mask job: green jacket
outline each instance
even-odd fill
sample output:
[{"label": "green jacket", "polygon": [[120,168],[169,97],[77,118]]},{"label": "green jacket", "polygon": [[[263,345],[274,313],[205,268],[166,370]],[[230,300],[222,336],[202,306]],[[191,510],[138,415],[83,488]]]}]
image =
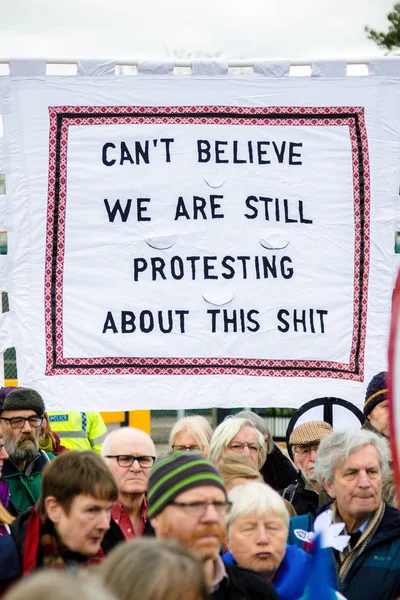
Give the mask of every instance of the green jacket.
[{"label": "green jacket", "polygon": [[23,472],[9,459],[4,461],[2,472],[2,479],[7,482],[11,494],[9,506],[8,508],[12,514],[16,515],[34,505],[40,497],[42,472],[47,463],[56,457],[52,454],[40,450],[37,456],[27,463]]}]

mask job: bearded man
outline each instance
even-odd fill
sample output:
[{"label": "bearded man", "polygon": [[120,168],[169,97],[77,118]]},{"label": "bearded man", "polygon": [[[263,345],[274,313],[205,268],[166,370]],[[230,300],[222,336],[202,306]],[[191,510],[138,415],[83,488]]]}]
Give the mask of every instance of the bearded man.
[{"label": "bearded man", "polygon": [[8,484],[11,495],[8,509],[12,514],[16,515],[34,505],[40,497],[40,493],[42,472],[47,463],[55,457],[51,454],[40,450],[39,445],[40,428],[45,410],[45,406],[42,398],[37,391],[27,388],[16,388],[0,400],[0,419],[3,431],[5,448],[10,457],[4,461],[1,479]]}]

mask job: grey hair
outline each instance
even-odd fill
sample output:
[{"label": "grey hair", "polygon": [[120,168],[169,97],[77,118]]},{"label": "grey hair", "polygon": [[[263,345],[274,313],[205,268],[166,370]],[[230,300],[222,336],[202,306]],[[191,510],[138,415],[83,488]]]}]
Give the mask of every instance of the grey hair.
[{"label": "grey hair", "polygon": [[367,445],[373,445],[377,450],[382,477],[386,476],[389,470],[389,451],[387,442],[380,436],[371,431],[361,429],[359,430],[350,430],[339,432],[335,432],[323,438],[320,443],[316,456],[315,473],[320,484],[323,479],[330,483],[334,482],[334,471],[344,463],[350,455],[358,451]]},{"label": "grey hair", "polygon": [[130,427],[120,427],[115,429],[108,434],[105,439],[102,447],[101,456],[104,457],[111,453],[111,448],[113,444],[113,441],[117,441],[119,438],[124,439],[128,438],[133,439],[137,438],[142,440],[146,439],[149,443],[152,449],[151,450],[153,456],[156,456],[156,449],[154,443],[152,439],[147,433],[142,430],[136,428]]},{"label": "grey hair", "polygon": [[202,450],[208,450],[213,431],[206,418],[200,415],[194,415],[180,418],[174,425],[169,436],[169,448],[172,449],[176,435],[184,431],[191,433],[196,440]]},{"label": "grey hair", "polygon": [[260,446],[260,450],[258,458],[258,466],[260,470],[266,460],[266,446],[265,441],[261,433],[256,429],[251,421],[247,419],[235,418],[224,421],[217,427],[211,439],[208,457],[210,461],[217,465],[223,456],[225,451],[229,444],[242,428],[249,426],[256,432],[258,442]]},{"label": "grey hair", "polygon": [[260,517],[271,512],[281,518],[287,528],[289,527],[290,517],[283,499],[275,490],[265,483],[257,482],[251,482],[237,486],[230,491],[227,498],[232,502],[232,506],[226,517],[226,522],[229,536],[230,525],[238,518],[247,516],[253,513]]},{"label": "grey hair", "polygon": [[243,410],[236,414],[227,416],[225,420],[232,418],[241,418],[246,419],[252,422],[253,426],[262,434],[266,442],[267,448],[267,454],[270,454],[272,451],[274,446],[273,439],[271,433],[264,420],[261,416],[254,412],[250,410]]}]

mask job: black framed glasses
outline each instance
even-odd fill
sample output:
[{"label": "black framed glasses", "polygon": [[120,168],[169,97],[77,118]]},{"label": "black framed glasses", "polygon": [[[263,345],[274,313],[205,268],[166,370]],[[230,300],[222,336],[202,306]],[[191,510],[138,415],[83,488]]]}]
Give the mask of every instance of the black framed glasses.
[{"label": "black framed glasses", "polygon": [[154,464],[155,460],[155,456],[143,456],[121,455],[106,455],[106,458],[115,458],[119,466],[127,468],[131,466],[136,460],[139,464],[141,468],[150,468]]},{"label": "black framed glasses", "polygon": [[186,503],[174,501],[169,504],[176,506],[180,508],[189,516],[196,517],[200,517],[204,516],[207,511],[209,506],[212,506],[216,512],[218,516],[224,516],[230,509],[233,503],[228,501],[224,502],[218,502],[220,501],[210,502],[202,501],[196,502]]},{"label": "black framed glasses", "polygon": [[23,429],[27,421],[29,423],[30,427],[35,428],[39,428],[41,425],[44,417],[35,416],[31,416],[27,418],[21,417],[12,417],[10,418],[0,417],[0,419],[5,421],[9,423],[13,429]]}]

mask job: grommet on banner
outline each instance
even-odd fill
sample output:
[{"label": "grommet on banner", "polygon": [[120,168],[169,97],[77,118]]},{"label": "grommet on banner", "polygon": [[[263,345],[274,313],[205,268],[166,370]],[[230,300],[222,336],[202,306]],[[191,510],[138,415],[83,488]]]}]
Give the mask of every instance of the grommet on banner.
[{"label": "grommet on banner", "polygon": [[38,59],[40,60],[30,60],[14,59],[9,61],[9,72],[11,77],[44,77],[46,74],[46,60]]},{"label": "grommet on banner", "polygon": [[176,238],[173,236],[159,236],[157,237],[149,238],[145,240],[146,244],[151,247],[155,249],[168,249],[172,247],[176,242]]},{"label": "grommet on banner", "polygon": [[225,183],[227,178],[224,174],[218,172],[210,171],[204,174],[204,180],[207,184],[210,187],[216,189],[221,187]]},{"label": "grommet on banner", "polygon": [[333,61],[315,61],[311,63],[311,77],[324,77],[331,78],[342,77],[346,77],[347,66],[347,62],[343,60],[337,60]]},{"label": "grommet on banner", "polygon": [[375,59],[370,61],[368,65],[368,71],[370,76],[400,77],[400,57],[392,57],[394,58]]},{"label": "grommet on banner", "polygon": [[272,77],[284,77],[289,75],[290,69],[290,61],[271,61],[255,60],[253,69],[255,75],[259,76]]},{"label": "grommet on banner", "polygon": [[226,305],[232,301],[234,297],[234,293],[230,290],[226,290],[222,289],[223,290],[211,290],[203,291],[202,294],[203,299],[208,303],[218,306]]},{"label": "grommet on banner", "polygon": [[138,62],[137,71],[138,75],[172,75],[174,70],[174,61],[168,61],[144,60]]},{"label": "grommet on banner", "polygon": [[0,352],[4,352],[5,350],[14,346],[12,328],[13,317],[13,313],[9,311],[0,315]]},{"label": "grommet on banner", "polygon": [[78,60],[77,72],[77,76],[106,76],[108,77],[115,76],[116,61],[109,61],[90,59],[85,59],[81,60]]},{"label": "grommet on banner", "polygon": [[192,62],[192,74],[195,76],[228,76],[228,62],[220,60],[203,60],[199,59]]},{"label": "grommet on banner", "polygon": [[289,241],[286,236],[278,232],[271,232],[266,235],[266,237],[259,240],[260,245],[264,248],[270,250],[281,250],[285,248],[289,245]]}]

